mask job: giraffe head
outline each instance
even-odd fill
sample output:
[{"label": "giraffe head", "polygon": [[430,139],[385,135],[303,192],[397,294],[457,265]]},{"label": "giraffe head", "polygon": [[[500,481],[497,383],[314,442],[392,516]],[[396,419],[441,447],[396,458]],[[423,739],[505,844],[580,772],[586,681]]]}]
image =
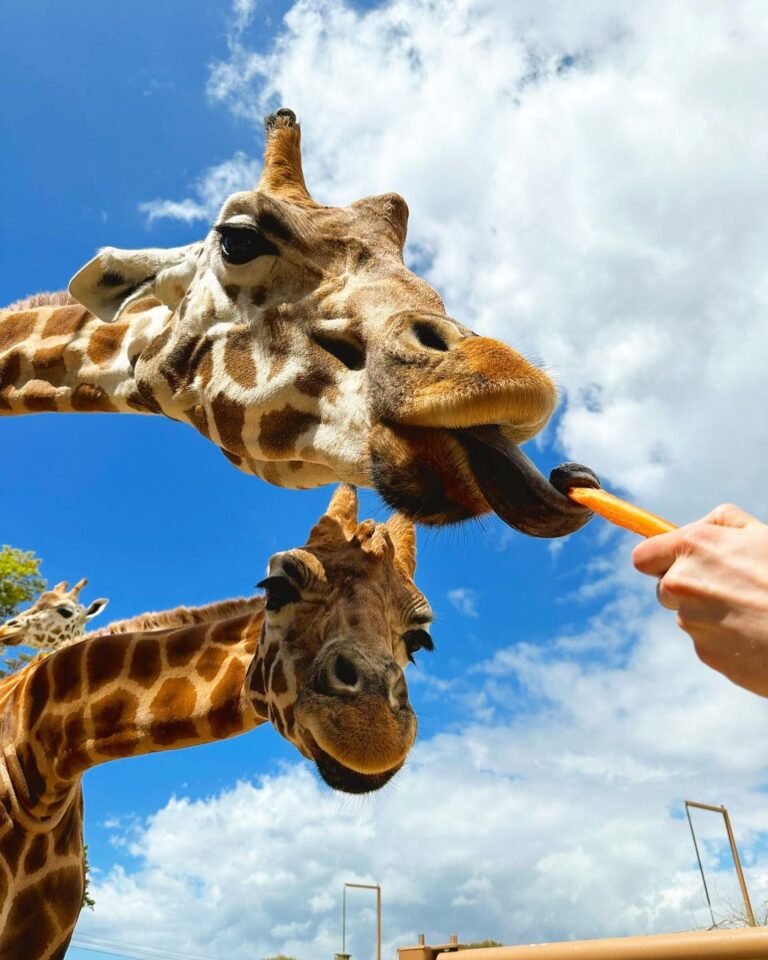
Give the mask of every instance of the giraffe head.
[{"label": "giraffe head", "polygon": [[314,763],[329,786],[355,794],[380,788],[401,767],[415,739],[417,722],[409,702],[404,670],[418,650],[434,649],[428,626],[432,618],[429,604],[412,580],[415,568],[415,537],[412,523],[396,515],[385,524],[367,520],[358,524],[355,488],[342,484],[303,547],[281,552],[270,558],[267,578],[260,584],[266,591],[265,617],[258,655],[251,666],[248,683],[258,714],[267,714],[277,729]]},{"label": "giraffe head", "polygon": [[519,529],[540,535],[562,535],[580,527],[592,514],[557,493],[516,449],[542,429],[555,408],[557,394],[549,376],[503,342],[477,335],[447,314],[438,292],[403,265],[408,209],[402,197],[392,193],[364,198],[344,207],[326,207],[313,200],[303,179],[299,127],[293,112],[284,108],[266,119],[266,152],[262,176],[255,189],[230,195],[206,239],[182,248],[133,251],[105,248],[71,280],[70,293],[104,321],[126,320],[147,309],[149,296],[169,311],[163,328],[132,360],[137,388],[154,410],[189,423],[215,442],[236,466],[278,485],[305,488],[340,480],[376,488],[390,506],[423,523],[446,524],[494,510]]},{"label": "giraffe head", "polygon": [[70,589],[67,581],[56,584],[52,590],[43,592],[32,606],[0,625],[0,645],[12,646],[19,645],[48,650],[57,649],[81,637],[85,631],[85,624],[104,610],[108,603],[106,598],[95,599],[87,607],[80,602],[79,593],[88,582],[84,577]]}]

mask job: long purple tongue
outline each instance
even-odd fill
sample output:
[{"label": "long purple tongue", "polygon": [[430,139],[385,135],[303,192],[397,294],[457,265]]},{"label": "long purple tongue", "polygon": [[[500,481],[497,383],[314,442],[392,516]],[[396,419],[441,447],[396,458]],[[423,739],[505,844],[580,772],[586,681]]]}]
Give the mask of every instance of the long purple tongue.
[{"label": "long purple tongue", "polygon": [[530,536],[549,538],[564,536],[574,532],[586,524],[593,515],[591,511],[570,500],[564,493],[573,486],[600,487],[599,478],[587,467],[573,463],[566,463],[553,470],[548,481],[525,454],[494,425],[452,431],[465,449],[477,483],[491,507],[508,525]]}]

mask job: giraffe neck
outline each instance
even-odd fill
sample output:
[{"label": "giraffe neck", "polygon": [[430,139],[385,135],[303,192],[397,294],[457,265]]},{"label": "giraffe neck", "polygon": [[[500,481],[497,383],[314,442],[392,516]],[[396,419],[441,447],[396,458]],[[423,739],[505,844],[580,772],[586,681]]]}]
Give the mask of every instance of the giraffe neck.
[{"label": "giraffe neck", "polygon": [[[64,956],[82,904],[84,881],[81,776],[86,769],[109,760],[172,749],[228,738],[252,729],[268,718],[263,689],[249,689],[249,668],[260,663],[263,603],[245,600],[246,611],[226,619],[206,620],[178,628],[96,636],[36,659],[28,667],[0,683],[0,724],[4,732],[0,770],[0,956],[5,960],[58,960]],[[254,670],[255,683],[262,682],[263,670]]]},{"label": "giraffe neck", "polygon": [[227,738],[245,732],[267,719],[256,712],[244,678],[256,654],[264,613],[259,609],[226,619],[171,629],[100,636],[68,646],[38,660],[0,685],[0,717],[10,735],[6,740],[6,761],[14,757],[17,800],[31,815],[49,816],[88,768],[113,759],[178,748]]},{"label": "giraffe neck", "polygon": [[167,308],[142,300],[133,305],[136,312],[115,323],[103,323],[78,304],[37,306],[0,312],[0,415],[15,415],[42,412],[113,412],[158,413],[159,409],[153,397],[141,392],[134,378],[134,367],[139,356],[158,335],[169,317]]}]

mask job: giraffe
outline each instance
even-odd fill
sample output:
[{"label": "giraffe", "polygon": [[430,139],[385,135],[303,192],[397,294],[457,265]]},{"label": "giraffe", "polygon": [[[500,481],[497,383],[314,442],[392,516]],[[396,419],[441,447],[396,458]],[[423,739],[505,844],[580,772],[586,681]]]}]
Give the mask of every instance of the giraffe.
[{"label": "giraffe", "polygon": [[[81,906],[83,888],[82,774],[92,766],[115,759],[209,742],[245,733],[268,721],[316,766],[325,783],[341,791],[360,793],[379,789],[399,770],[414,741],[417,725],[403,671],[419,649],[432,650],[430,604],[414,584],[415,540],[413,523],[396,515],[385,524],[358,520],[356,490],[342,484],[302,547],[277,553],[270,559],[262,596],[145,616],[121,623],[39,659],[0,684],[0,717],[3,727],[3,759],[0,768],[0,954],[4,960],[62,960]],[[186,624],[168,629],[166,622]]]},{"label": "giraffe", "polygon": [[57,584],[49,591],[44,591],[32,606],[0,625],[0,646],[13,646],[21,644],[36,649],[47,651],[59,649],[84,638],[86,624],[104,610],[109,602],[106,598],[100,598],[91,602],[87,607],[79,601],[79,593],[88,581],[83,577],[70,591],[68,582],[64,581]]},{"label": "giraffe", "polygon": [[303,175],[299,127],[294,112],[284,107],[267,117],[263,172],[255,189],[230,195],[205,239],[173,249],[123,250],[105,247],[72,278],[68,303],[59,294],[20,301],[0,317],[0,415],[48,412],[113,412],[163,415],[190,425],[216,444],[236,467],[278,486],[305,489],[339,480],[375,488],[391,507],[424,524],[444,525],[493,511],[514,527],[536,536],[559,536],[580,528],[592,514],[562,494],[569,485],[597,485],[590,471],[569,464],[547,482],[518,447],[545,427],[557,403],[552,378],[503,342],[476,334],[447,315],[439,294],[403,264],[409,207],[397,193],[366,197],[343,207],[326,206],[312,199]]}]

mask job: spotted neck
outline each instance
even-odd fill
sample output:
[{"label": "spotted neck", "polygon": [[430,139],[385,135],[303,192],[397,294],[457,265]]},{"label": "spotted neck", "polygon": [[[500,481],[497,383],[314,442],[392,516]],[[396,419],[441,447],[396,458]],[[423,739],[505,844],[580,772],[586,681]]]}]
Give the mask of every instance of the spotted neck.
[{"label": "spotted neck", "polygon": [[138,312],[114,323],[101,322],[80,305],[44,306],[0,313],[0,415],[15,415],[42,412],[116,412],[155,413],[160,412],[153,397],[140,390],[135,380],[133,370],[138,357],[161,331],[169,316],[167,308],[138,301],[134,308]]},{"label": "spotted neck", "polygon": [[254,600],[247,611],[234,617],[167,630],[97,636],[36,659],[29,666],[0,684],[0,724],[4,732],[0,767],[0,956],[5,960],[63,960],[81,908],[84,884],[81,775],[86,769],[109,760],[224,739],[249,731],[267,719],[255,709],[245,681],[260,638],[263,616],[260,602]]},{"label": "spotted neck", "polygon": [[248,731],[267,719],[257,714],[246,688],[245,675],[255,655],[263,621],[262,609],[231,618],[169,630],[100,636],[77,643],[38,660],[0,685],[0,708],[8,735],[5,741],[6,766],[18,806],[34,817],[50,816],[88,768],[113,759],[168,750],[227,738]]}]

